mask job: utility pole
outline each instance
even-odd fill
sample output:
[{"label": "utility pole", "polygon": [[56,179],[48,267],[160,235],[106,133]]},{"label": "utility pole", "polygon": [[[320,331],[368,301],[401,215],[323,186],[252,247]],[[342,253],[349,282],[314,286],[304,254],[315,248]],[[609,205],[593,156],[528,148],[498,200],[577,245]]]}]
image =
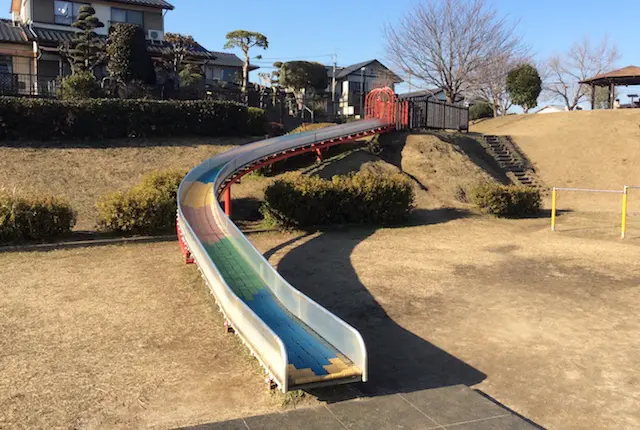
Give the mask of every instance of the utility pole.
[{"label": "utility pole", "polygon": [[334,50],[333,59],[333,63],[332,84],[332,112],[335,116],[337,114],[336,103],[336,81],[337,59],[337,55]]}]

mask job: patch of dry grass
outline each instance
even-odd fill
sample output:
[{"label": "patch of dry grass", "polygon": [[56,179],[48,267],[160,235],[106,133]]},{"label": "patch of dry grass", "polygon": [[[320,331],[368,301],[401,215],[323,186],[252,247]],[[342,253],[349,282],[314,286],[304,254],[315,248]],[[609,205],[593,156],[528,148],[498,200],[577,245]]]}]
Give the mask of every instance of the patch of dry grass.
[{"label": "patch of dry grass", "polygon": [[[636,109],[617,110],[577,111],[538,115],[515,115],[483,121],[471,127],[472,131],[480,133],[511,136],[536,167],[538,173],[547,186],[622,190],[623,185],[640,185],[640,152],[637,145],[640,140],[640,111]],[[619,212],[620,198],[616,197],[590,194],[566,194],[561,196],[563,207],[577,210]],[[632,201],[634,211],[640,211],[640,197]]]},{"label": "patch of dry grass", "polygon": [[0,187],[22,189],[56,195],[67,199],[78,213],[77,230],[91,230],[95,228],[96,214],[95,203],[100,196],[106,193],[127,188],[138,182],[142,176],[152,170],[175,169],[190,169],[202,161],[216,154],[230,149],[236,145],[246,143],[253,139],[225,138],[212,139],[121,141],[108,142],[102,147],[90,147],[79,144],[62,144],[55,146],[24,147],[12,146],[0,146]]},{"label": "patch of dry grass", "polygon": [[41,253],[0,253],[0,406],[0,428],[168,428],[228,419],[280,410],[283,396],[271,396],[263,383],[263,373],[237,337],[224,333],[221,316],[194,266],[185,266],[176,242],[140,245],[112,246]]},{"label": "patch of dry grass", "polygon": [[546,428],[578,429],[593,428],[614,430],[640,427],[640,391],[637,361],[640,351],[637,336],[640,326],[637,315],[640,310],[640,241],[622,242],[605,232],[587,237],[565,232],[552,234],[545,219],[511,220],[475,217],[414,227],[376,230],[354,229],[304,235],[251,235],[251,240],[292,284],[363,332],[371,360],[371,378],[366,392],[397,386],[402,390],[425,389],[442,383],[478,383],[477,371],[485,375],[475,387]]}]

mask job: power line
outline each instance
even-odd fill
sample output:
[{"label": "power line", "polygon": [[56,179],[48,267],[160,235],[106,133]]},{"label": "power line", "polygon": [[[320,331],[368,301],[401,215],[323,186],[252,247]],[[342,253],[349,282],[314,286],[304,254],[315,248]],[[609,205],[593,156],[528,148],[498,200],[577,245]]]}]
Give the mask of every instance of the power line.
[{"label": "power line", "polygon": [[325,54],[312,56],[306,55],[287,57],[264,57],[261,59],[266,60],[293,60],[303,58],[318,58],[327,57],[331,57],[335,54],[330,53],[332,54]]}]

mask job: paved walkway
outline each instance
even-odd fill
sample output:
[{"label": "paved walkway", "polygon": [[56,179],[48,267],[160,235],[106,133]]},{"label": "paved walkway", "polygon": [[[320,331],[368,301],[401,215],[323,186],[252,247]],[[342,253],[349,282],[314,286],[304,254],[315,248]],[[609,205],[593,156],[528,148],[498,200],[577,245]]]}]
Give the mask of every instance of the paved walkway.
[{"label": "paved walkway", "polygon": [[272,430],[342,430],[346,429],[367,430],[401,429],[406,430],[420,429],[483,430],[532,430],[541,428],[526,421],[504,408],[465,386],[458,385],[409,393],[397,394],[330,404],[323,407],[300,409],[287,412],[239,419],[230,421],[202,425],[187,428],[193,430]]}]

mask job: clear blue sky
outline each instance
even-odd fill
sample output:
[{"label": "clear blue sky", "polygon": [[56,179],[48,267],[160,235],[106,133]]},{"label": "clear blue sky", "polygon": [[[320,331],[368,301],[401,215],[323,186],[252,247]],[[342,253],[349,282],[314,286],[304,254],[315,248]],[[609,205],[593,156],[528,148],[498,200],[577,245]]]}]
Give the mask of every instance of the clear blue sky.
[{"label": "clear blue sky", "polygon": [[[374,58],[385,60],[383,29],[384,22],[393,22],[413,5],[413,0],[327,0],[315,2],[300,0],[273,0],[269,2],[253,0],[220,3],[209,0],[170,0],[177,8],[166,15],[166,30],[191,34],[209,50],[222,50],[226,32],[237,29],[259,31],[268,37],[271,48],[261,53],[265,59],[256,63],[267,68],[276,60],[306,59],[329,63],[333,52],[337,52],[339,65],[346,65]],[[640,64],[640,46],[637,35],[640,18],[640,0],[616,0],[614,14],[606,11],[606,2],[591,0],[544,0],[530,1],[508,0],[488,0],[500,13],[519,23],[518,29],[539,60],[564,51],[574,42],[588,34],[595,42],[605,35],[617,44],[622,55],[618,65]],[[243,14],[237,11],[244,6]]]}]

